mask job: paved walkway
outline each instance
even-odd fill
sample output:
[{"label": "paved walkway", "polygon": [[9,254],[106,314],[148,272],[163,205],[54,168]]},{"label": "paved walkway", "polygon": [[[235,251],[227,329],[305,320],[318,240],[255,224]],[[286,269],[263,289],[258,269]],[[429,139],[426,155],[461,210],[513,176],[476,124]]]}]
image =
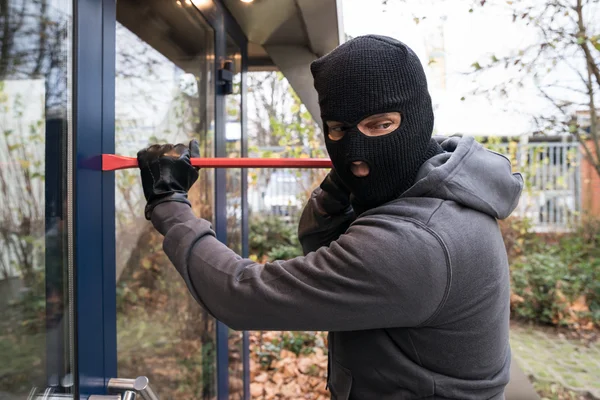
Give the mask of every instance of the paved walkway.
[{"label": "paved walkway", "polygon": [[563,335],[548,333],[541,329],[536,329],[517,325],[511,327],[511,344],[514,358],[527,376],[533,376],[536,380],[557,383],[570,390],[590,395],[594,398],[600,399],[600,343],[598,342],[588,345],[578,341],[566,339]]},{"label": "paved walkway", "polygon": [[513,357],[511,361],[510,381],[505,390],[505,400],[540,400],[540,398],[533,386],[528,377],[520,367],[513,353]]}]

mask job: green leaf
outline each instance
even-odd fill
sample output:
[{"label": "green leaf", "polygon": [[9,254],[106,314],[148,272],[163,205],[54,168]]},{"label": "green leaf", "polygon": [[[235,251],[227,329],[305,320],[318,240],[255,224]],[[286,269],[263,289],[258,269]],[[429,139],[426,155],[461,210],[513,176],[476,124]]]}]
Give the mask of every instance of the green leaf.
[{"label": "green leaf", "polygon": [[462,96],[460,100],[462,101],[465,101],[466,98],[463,96],[463,98]]},{"label": "green leaf", "polygon": [[577,38],[577,44],[580,45],[584,44],[585,42],[585,37],[580,36],[580,37]]},{"label": "green leaf", "polygon": [[475,70],[480,70],[482,69],[481,65],[477,62],[476,62],[471,65],[474,69],[475,67]]}]

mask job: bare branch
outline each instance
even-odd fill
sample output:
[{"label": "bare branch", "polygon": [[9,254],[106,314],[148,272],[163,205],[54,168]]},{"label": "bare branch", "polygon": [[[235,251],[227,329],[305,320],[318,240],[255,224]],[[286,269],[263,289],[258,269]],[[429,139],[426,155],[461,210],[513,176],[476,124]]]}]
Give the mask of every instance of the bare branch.
[{"label": "bare branch", "polygon": [[[588,68],[588,82],[587,82],[589,97],[590,123],[590,132],[595,149],[595,153],[597,157],[600,157],[600,144],[597,129],[597,119],[595,103],[595,94],[593,88],[592,76],[592,72]],[[595,163],[599,169],[600,172],[600,165],[597,163]]]},{"label": "bare branch", "polygon": [[584,53],[587,62],[587,66],[591,73],[594,77],[598,86],[600,87],[600,69],[596,63],[592,54],[589,48],[587,37],[586,29],[584,24],[583,9],[582,0],[577,0],[576,10],[578,17],[579,36],[582,40],[580,45]]}]

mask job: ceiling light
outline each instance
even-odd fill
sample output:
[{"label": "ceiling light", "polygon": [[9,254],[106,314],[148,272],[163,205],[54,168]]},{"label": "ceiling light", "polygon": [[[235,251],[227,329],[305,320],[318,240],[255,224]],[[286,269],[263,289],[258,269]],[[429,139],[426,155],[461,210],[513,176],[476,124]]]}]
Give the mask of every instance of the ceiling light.
[{"label": "ceiling light", "polygon": [[211,0],[191,0],[195,7],[196,6],[198,8],[202,8],[206,7],[211,4]]},{"label": "ceiling light", "polygon": [[240,0],[241,2],[246,3],[251,3],[255,0]]}]

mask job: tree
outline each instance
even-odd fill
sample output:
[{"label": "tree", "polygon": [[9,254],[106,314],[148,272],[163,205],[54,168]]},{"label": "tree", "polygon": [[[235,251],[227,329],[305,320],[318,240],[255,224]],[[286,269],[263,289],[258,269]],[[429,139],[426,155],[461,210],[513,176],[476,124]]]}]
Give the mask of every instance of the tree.
[{"label": "tree", "polygon": [[[548,0],[541,4],[531,5],[523,1],[507,2],[512,7],[514,23],[520,22],[536,29],[538,40],[510,56],[499,58],[493,57],[486,64],[476,62],[472,65],[476,73],[495,68],[515,68],[519,73],[519,78],[507,82],[503,82],[494,88],[496,93],[507,96],[511,87],[521,87],[531,78],[542,96],[547,100],[551,107],[544,115],[535,116],[541,133],[571,134],[578,140],[586,158],[595,168],[596,172],[600,175],[600,135],[598,113],[598,104],[600,92],[600,23],[596,16],[600,3],[596,0]],[[488,2],[482,1],[480,6],[485,6]]]},{"label": "tree", "polygon": [[[326,156],[323,136],[319,127],[281,72],[254,72],[248,75],[249,115],[248,143],[251,157],[307,157],[318,158]],[[259,201],[265,201],[272,189],[279,205],[270,205],[274,208],[283,207],[278,212],[285,214],[290,213],[292,222],[296,217],[297,203],[302,203],[311,190],[320,182],[327,171],[313,169],[309,170],[279,171],[261,169],[249,171],[251,196],[257,192]],[[295,181],[287,185],[282,181],[289,178],[290,174],[295,174]],[[276,184],[271,183],[271,179],[278,175],[283,179]],[[291,192],[299,195],[286,196]]]},{"label": "tree", "polygon": [[[497,82],[491,87],[481,87],[474,94],[498,95],[506,98],[515,95],[515,90],[533,86],[547,102],[548,108],[539,115],[531,115],[538,128],[537,134],[549,134],[572,135],[581,145],[584,155],[600,176],[600,133],[599,129],[600,63],[600,19],[597,14],[600,10],[600,2],[596,0],[547,0],[543,1],[527,0],[478,0],[465,2],[470,5],[465,11],[472,13],[491,7],[508,8],[514,24],[527,27],[535,33],[536,40],[516,49],[510,55],[500,56],[491,54],[487,60],[474,60],[471,72],[475,78],[498,69],[510,70],[513,74],[505,80]],[[433,0],[434,3],[442,4],[448,0]],[[382,0],[384,6],[394,0]],[[415,15],[415,23],[423,18]],[[409,4],[411,0],[396,0]]]},{"label": "tree", "polygon": [[249,113],[250,130],[250,146],[256,150],[261,148],[278,147],[282,148],[281,156],[301,156],[320,157],[324,155],[324,142],[319,128],[287,80],[281,72],[256,72],[248,74],[248,91],[252,99],[252,107]]}]

